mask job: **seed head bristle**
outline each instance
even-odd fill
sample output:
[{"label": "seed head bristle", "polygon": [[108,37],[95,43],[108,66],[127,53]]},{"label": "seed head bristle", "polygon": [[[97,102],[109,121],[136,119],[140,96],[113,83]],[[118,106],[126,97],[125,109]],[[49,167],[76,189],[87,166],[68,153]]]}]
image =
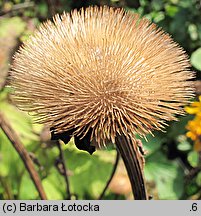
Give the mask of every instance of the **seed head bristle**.
[{"label": "seed head bristle", "polygon": [[163,129],[167,121],[176,120],[175,114],[183,114],[182,108],[193,94],[193,89],[191,80],[194,76],[190,69],[188,57],[182,48],[172,40],[170,36],[144,18],[140,19],[139,15],[126,12],[122,9],[115,9],[107,7],[91,7],[79,11],[75,10],[70,14],[56,15],[52,22],[47,20],[21,48],[15,56],[11,74],[11,84],[14,88],[14,100],[20,109],[30,112],[36,117],[36,121],[54,127],[56,133],[75,129],[74,134],[83,136],[91,129],[91,139],[100,145],[105,144],[108,140],[114,142],[117,134],[133,137],[136,133],[142,136],[155,130]]}]

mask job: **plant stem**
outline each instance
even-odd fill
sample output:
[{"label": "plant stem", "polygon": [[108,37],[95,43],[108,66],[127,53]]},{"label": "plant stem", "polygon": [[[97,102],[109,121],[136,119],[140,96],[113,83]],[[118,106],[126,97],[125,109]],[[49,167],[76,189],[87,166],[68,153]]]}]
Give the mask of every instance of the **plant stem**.
[{"label": "plant stem", "polygon": [[58,141],[57,140],[57,144],[59,151],[59,155],[60,163],[62,164],[63,168],[63,174],[65,179],[66,185],[67,200],[70,200],[71,198],[70,186],[68,176],[68,172],[66,166],[64,157],[60,142]]},{"label": "plant stem", "polygon": [[142,155],[140,155],[138,148],[137,143],[135,142],[131,139],[127,138],[124,136],[117,136],[116,139],[116,144],[117,148],[120,153],[125,165],[131,184],[132,189],[135,200],[148,200],[145,184],[143,172]]},{"label": "plant stem", "polygon": [[4,117],[2,113],[0,113],[0,126],[15,149],[18,153],[24,163],[25,166],[28,171],[33,182],[41,198],[41,199],[46,200],[47,198],[47,197],[44,190],[39,176],[36,170],[35,169],[33,162],[30,157],[29,154],[21,142],[18,136],[9,123]]},{"label": "plant stem", "polygon": [[113,168],[111,175],[106,184],[101,194],[98,199],[101,200],[105,194],[106,191],[109,186],[110,183],[113,178],[117,168],[120,156],[119,152],[117,151],[115,162]]}]

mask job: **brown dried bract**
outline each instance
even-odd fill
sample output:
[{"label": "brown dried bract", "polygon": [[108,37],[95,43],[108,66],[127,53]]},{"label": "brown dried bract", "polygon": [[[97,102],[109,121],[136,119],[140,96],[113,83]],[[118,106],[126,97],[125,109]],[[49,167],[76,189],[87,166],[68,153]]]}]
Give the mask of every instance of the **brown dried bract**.
[{"label": "brown dried bract", "polygon": [[56,15],[53,22],[47,20],[21,48],[15,57],[11,73],[11,84],[15,89],[14,100],[20,109],[27,111],[35,116],[37,122],[44,123],[54,128],[57,133],[74,129],[74,135],[85,136],[88,131],[92,129],[91,140],[100,145],[105,145],[108,140],[114,143],[117,134],[133,137],[136,133],[143,136],[147,133],[151,133],[154,129],[159,130],[163,129],[167,121],[176,120],[175,114],[183,114],[182,106],[186,104],[193,93],[192,82],[193,74],[189,69],[189,61],[185,51],[164,32],[145,18],[140,19],[139,15],[127,12],[122,9],[115,9],[107,7],[91,7],[79,11],[75,10],[70,14]]}]

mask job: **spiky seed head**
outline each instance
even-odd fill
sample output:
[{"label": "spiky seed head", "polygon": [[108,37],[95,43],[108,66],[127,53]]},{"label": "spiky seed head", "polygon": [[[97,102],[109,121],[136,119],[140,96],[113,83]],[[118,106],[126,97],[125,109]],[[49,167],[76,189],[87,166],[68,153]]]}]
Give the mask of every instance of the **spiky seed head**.
[{"label": "spiky seed head", "polygon": [[126,12],[122,9],[115,9],[107,7],[91,7],[79,11],[75,10],[70,14],[57,15],[53,18],[53,22],[48,21],[41,26],[20,49],[16,54],[11,73],[11,84],[15,89],[14,99],[19,108],[35,115],[37,123],[45,123],[54,129],[57,134],[73,129],[75,134],[84,136],[91,129],[91,139],[100,145],[104,144],[108,140],[114,142],[117,134],[133,137],[136,133],[140,135],[151,133],[154,129],[161,130],[168,120],[176,120],[175,114],[183,114],[182,106],[186,104],[193,93],[192,83],[188,80],[193,79],[193,74],[189,69],[189,60],[183,49],[171,39],[169,35],[145,18],[140,19],[139,15]]}]

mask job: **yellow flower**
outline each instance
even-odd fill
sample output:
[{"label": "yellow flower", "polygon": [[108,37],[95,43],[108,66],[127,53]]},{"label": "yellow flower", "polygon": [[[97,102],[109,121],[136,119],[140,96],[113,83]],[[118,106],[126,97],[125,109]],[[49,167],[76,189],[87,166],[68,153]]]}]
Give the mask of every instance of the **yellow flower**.
[{"label": "yellow flower", "polygon": [[201,140],[199,139],[200,140],[196,140],[194,146],[194,150],[198,152],[200,152],[201,150]]},{"label": "yellow flower", "polygon": [[197,114],[201,115],[201,96],[199,96],[199,101],[194,102],[190,105],[192,106],[189,106],[185,107],[185,111],[190,114]]},{"label": "yellow flower", "polygon": [[[187,134],[201,135],[201,119],[200,117],[196,117],[191,121],[189,121],[187,127],[186,127],[189,131]],[[194,136],[195,138],[195,136],[190,135],[186,135],[191,138],[193,139],[191,140],[195,140]]]},{"label": "yellow flower", "polygon": [[201,96],[199,96],[199,101],[194,102],[190,105],[192,106],[185,107],[185,111],[190,114],[194,114],[195,116],[193,120],[189,121],[186,127],[186,129],[189,131],[186,134],[186,136],[190,138],[190,139],[194,141],[194,150],[199,152],[200,150],[201,152]]}]

